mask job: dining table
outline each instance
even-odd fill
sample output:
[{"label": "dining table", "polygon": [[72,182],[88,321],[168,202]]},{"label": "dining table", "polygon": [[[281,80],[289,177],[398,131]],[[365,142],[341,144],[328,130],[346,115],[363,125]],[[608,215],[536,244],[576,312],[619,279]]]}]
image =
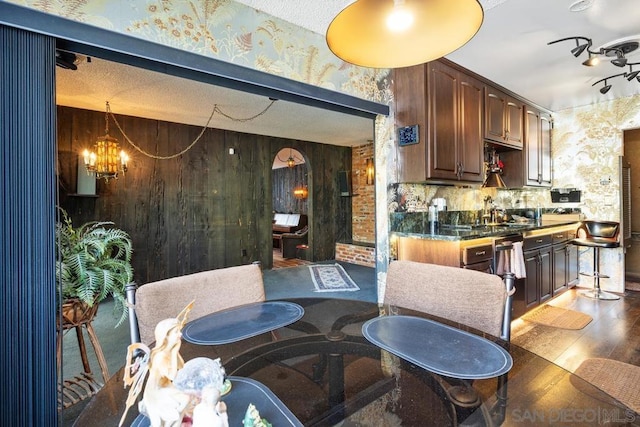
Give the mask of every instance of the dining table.
[{"label": "dining table", "polygon": [[[390,305],[338,298],[296,298],[241,306],[190,321],[183,327],[180,354],[185,361],[197,358],[220,359],[232,388],[221,399],[227,403],[230,426],[242,426],[245,409],[251,402],[273,426],[436,426],[475,425],[479,426],[548,425],[640,425],[640,419],[636,413],[595,386],[557,365],[519,346],[461,324],[420,312]],[[123,348],[123,368],[109,379],[78,416],[74,426],[117,426],[123,416],[128,392],[123,383],[124,365],[127,349]],[[149,423],[134,404],[127,413],[123,425],[146,427]]]}]

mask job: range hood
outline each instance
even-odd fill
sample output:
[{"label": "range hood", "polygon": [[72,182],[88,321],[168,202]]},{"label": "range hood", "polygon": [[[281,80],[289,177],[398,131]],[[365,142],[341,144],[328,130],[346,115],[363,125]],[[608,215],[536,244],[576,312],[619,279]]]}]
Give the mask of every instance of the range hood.
[{"label": "range hood", "polygon": [[504,182],[501,176],[501,172],[497,171],[487,170],[487,176],[482,185],[483,188],[505,188],[507,187]]}]

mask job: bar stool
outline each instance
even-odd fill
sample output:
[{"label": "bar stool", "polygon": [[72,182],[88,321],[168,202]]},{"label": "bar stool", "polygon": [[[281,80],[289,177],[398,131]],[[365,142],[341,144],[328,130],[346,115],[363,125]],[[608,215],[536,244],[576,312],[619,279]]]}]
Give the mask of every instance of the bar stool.
[{"label": "bar stool", "polygon": [[600,278],[609,278],[609,276],[602,274],[599,267],[600,251],[601,248],[618,248],[620,245],[618,237],[619,235],[619,223],[610,221],[583,221],[577,231],[577,238],[573,239],[570,243],[580,246],[593,248],[593,273],[579,273],[586,276],[592,276],[594,279],[594,286],[592,290],[581,291],[580,294],[590,298],[604,300],[618,300],[619,296],[601,290],[600,285]]}]

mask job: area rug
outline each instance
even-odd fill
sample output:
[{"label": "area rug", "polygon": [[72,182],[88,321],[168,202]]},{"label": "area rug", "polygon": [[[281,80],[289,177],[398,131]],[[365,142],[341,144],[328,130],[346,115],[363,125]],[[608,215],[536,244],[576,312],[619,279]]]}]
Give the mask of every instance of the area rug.
[{"label": "area rug", "polygon": [[324,264],[308,266],[316,292],[330,292],[353,291],[358,291],[360,289],[347,273],[341,265],[336,263],[337,264]]},{"label": "area rug", "polygon": [[591,358],[583,361],[579,367],[575,370],[575,375],[587,381],[636,412],[640,414],[640,394],[637,387],[640,383],[640,366],[637,366],[614,360],[601,358]]},{"label": "area rug", "polygon": [[592,317],[586,314],[580,312],[549,305],[546,304],[521,317],[524,320],[543,325],[559,328],[577,330],[583,328],[592,321]]}]

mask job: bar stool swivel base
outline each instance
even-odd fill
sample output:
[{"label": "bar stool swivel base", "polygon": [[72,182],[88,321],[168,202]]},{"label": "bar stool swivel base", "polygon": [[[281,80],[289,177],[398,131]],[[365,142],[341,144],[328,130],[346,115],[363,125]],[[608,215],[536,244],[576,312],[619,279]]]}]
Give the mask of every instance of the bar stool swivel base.
[{"label": "bar stool swivel base", "polygon": [[603,291],[600,289],[590,289],[588,290],[578,291],[579,295],[580,295],[594,299],[607,300],[617,300],[621,298],[614,294]]}]

